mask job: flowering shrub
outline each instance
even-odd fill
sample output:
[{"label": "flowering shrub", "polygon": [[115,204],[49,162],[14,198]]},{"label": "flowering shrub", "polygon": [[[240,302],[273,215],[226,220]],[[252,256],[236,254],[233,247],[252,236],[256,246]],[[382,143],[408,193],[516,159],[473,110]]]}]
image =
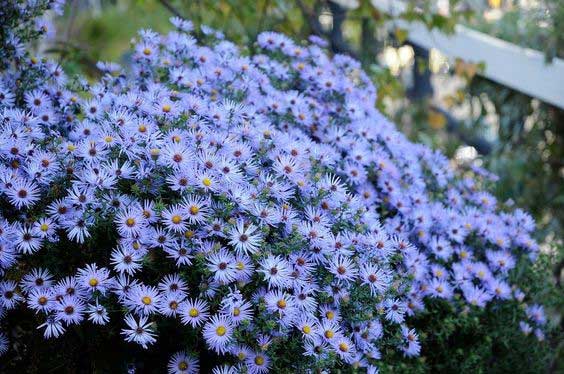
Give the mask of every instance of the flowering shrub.
[{"label": "flowering shrub", "polygon": [[[453,171],[443,155],[408,140],[375,109],[376,90],[357,62],[341,54],[329,59],[320,40],[311,38],[312,45],[301,45],[280,34],[264,33],[257,39],[261,54],[246,56],[214,30],[202,28],[204,45],[195,41],[190,21],[172,19],[176,30],[164,36],[145,29],[139,33],[129,70],[112,63],[99,63],[104,77],[91,85],[79,79],[69,79],[55,63],[26,57],[2,73],[0,89],[0,165],[2,217],[0,223],[0,315],[30,309],[45,339],[63,339],[67,330],[93,324],[121,334],[124,340],[150,350],[161,336],[168,334],[161,326],[189,331],[190,339],[178,341],[167,366],[170,373],[196,373],[201,355],[217,361],[216,373],[246,372],[259,373],[290,366],[295,370],[307,368],[361,367],[375,373],[383,351],[392,348],[407,356],[417,356],[421,350],[417,332],[409,326],[409,317],[425,309],[425,299],[440,298],[466,308],[482,308],[491,301],[526,297],[506,279],[519,257],[535,258],[537,246],[530,236],[535,224],[528,214],[498,204],[493,196],[478,187],[488,173],[475,169],[475,180]],[[543,307],[532,306],[521,327],[542,337]],[[0,354],[8,351],[9,324],[0,336]],[[282,360],[286,349],[300,354]]]}]

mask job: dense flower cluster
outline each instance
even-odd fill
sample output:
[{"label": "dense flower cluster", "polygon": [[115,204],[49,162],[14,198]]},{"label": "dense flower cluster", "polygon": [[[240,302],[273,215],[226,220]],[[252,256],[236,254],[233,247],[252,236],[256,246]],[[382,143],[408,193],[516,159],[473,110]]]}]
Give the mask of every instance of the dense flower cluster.
[{"label": "dense flower cluster", "polygon": [[[394,347],[408,357],[420,354],[419,334],[408,326],[408,317],[425,308],[425,298],[439,298],[481,309],[490,301],[525,297],[507,282],[508,273],[523,255],[534,259],[537,247],[530,235],[535,225],[530,216],[519,209],[501,212],[493,196],[480,190],[478,179],[457,177],[442,154],[410,142],[375,109],[376,90],[357,62],[346,56],[328,57],[317,39],[309,46],[299,45],[281,34],[262,33],[257,40],[262,54],[247,57],[215,30],[201,28],[207,45],[197,44],[190,21],[173,19],[175,30],[164,36],[143,29],[134,48],[130,72],[113,63],[99,63],[105,77],[93,85],[70,79],[55,65],[30,58],[3,73],[0,83],[0,275],[0,315],[25,306],[38,314],[45,339],[58,338],[72,325],[87,324],[107,325],[111,319],[121,319],[122,338],[148,349],[158,338],[154,325],[163,318],[196,331],[208,350],[224,358],[215,372],[267,372],[273,362],[268,350],[275,342],[293,340],[301,343],[304,359],[317,366],[354,365],[375,373],[383,348]],[[170,373],[197,372],[196,342],[182,342],[168,364]],[[54,261],[40,253],[85,252],[82,265],[70,272],[48,268]],[[43,77],[22,92],[16,83],[24,74]],[[542,307],[527,310],[531,323],[544,324]],[[100,236],[110,237],[114,246],[100,248]],[[7,337],[0,333],[0,354],[8,348]]]},{"label": "dense flower cluster", "polygon": [[53,25],[44,17],[40,17],[47,9],[51,9],[58,14],[62,14],[63,6],[66,0],[37,0],[29,1],[7,0],[0,0],[0,69],[4,68],[10,61],[17,60],[24,58],[26,54],[26,43],[40,36],[53,35],[55,30]]}]

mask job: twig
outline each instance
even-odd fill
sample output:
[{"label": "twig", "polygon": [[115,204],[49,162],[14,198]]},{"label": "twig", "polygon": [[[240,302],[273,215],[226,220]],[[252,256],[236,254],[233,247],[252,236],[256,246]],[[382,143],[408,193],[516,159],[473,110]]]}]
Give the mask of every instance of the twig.
[{"label": "twig", "polygon": [[170,12],[177,17],[183,19],[187,19],[171,4],[170,4],[168,0],[159,0],[160,3]]}]

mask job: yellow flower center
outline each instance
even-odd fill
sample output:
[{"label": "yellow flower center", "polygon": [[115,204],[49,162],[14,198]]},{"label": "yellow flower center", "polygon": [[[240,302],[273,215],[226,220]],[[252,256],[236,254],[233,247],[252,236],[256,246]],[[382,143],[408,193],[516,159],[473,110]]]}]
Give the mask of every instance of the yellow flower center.
[{"label": "yellow flower center", "polygon": [[67,150],[72,152],[72,151],[76,150],[76,146],[75,146],[72,144],[68,144],[67,146]]},{"label": "yellow flower center", "polygon": [[226,334],[227,330],[225,326],[218,326],[216,329],[216,334],[219,336],[224,336]]},{"label": "yellow flower center", "polygon": [[192,215],[196,215],[198,214],[200,209],[196,206],[191,206],[189,210]]},{"label": "yellow flower center", "polygon": [[193,231],[189,230],[187,232],[186,230],[185,237],[189,239],[193,237],[194,233]]},{"label": "yellow flower center", "polygon": [[151,55],[152,53],[151,49],[150,48],[146,48],[143,50],[143,54],[147,56]]},{"label": "yellow flower center", "polygon": [[234,308],[233,312],[233,316],[237,317],[238,316],[239,316],[241,312],[239,308]]},{"label": "yellow flower center", "polygon": [[183,371],[188,369],[188,363],[184,361],[182,361],[178,364],[178,368]]},{"label": "yellow flower center", "polygon": [[311,327],[308,325],[306,325],[302,327],[302,332],[305,334],[310,334],[311,332]]},{"label": "yellow flower center", "polygon": [[171,110],[171,106],[167,104],[166,104],[162,106],[162,111],[166,113],[169,113]]},{"label": "yellow flower center", "polygon": [[326,330],[324,334],[327,339],[330,339],[334,337],[334,332],[331,330]]},{"label": "yellow flower center", "polygon": [[111,143],[113,141],[113,137],[109,136],[106,136],[104,139],[106,143]]},{"label": "yellow flower center", "polygon": [[148,305],[150,305],[152,303],[152,299],[148,296],[144,296],[141,300],[143,304]]},{"label": "yellow flower center", "polygon": [[174,224],[179,224],[182,220],[182,218],[178,215],[174,215],[171,220]]},{"label": "yellow flower center", "polygon": [[135,219],[131,218],[128,218],[126,221],[126,225],[129,227],[133,227],[135,224]]},{"label": "yellow flower center", "polygon": [[194,317],[193,318],[198,316],[199,315],[199,311],[195,308],[191,308],[189,312],[190,317]]},{"label": "yellow flower center", "polygon": [[256,364],[260,366],[264,365],[265,360],[263,356],[256,356],[254,360]]},{"label": "yellow flower center", "polygon": [[47,302],[48,301],[46,297],[45,296],[41,296],[38,300],[38,303],[41,305],[45,305]]},{"label": "yellow flower center", "polygon": [[339,350],[343,352],[348,352],[349,348],[349,346],[345,343],[340,343],[339,346]]},{"label": "yellow flower center", "polygon": [[237,262],[236,267],[237,270],[243,270],[245,267],[244,263],[242,262]]},{"label": "yellow flower center", "polygon": [[330,320],[334,319],[334,312],[330,311],[327,311],[326,314],[326,318]]},{"label": "yellow flower center", "polygon": [[42,223],[40,227],[41,231],[46,232],[49,228],[49,227],[46,223]]},{"label": "yellow flower center", "polygon": [[277,302],[277,304],[278,308],[282,309],[286,308],[287,304],[285,300],[282,299]]},{"label": "yellow flower center", "polygon": [[91,287],[95,287],[97,286],[99,282],[96,278],[93,278],[89,280],[89,284]]},{"label": "yellow flower center", "polygon": [[243,361],[246,357],[245,353],[241,351],[242,352],[239,352],[237,356],[240,361]]},{"label": "yellow flower center", "polygon": [[202,183],[207,187],[209,187],[212,183],[210,179],[206,177],[204,179],[203,177]]}]

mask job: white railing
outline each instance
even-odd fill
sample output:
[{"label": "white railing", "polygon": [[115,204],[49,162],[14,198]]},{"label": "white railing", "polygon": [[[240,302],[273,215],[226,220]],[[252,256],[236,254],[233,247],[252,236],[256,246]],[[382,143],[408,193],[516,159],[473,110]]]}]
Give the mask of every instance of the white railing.
[{"label": "white railing", "polygon": [[[394,24],[407,30],[409,41],[427,49],[435,48],[450,58],[460,58],[466,62],[485,63],[485,69],[478,74],[496,82],[558,107],[564,109],[564,60],[555,57],[551,63],[546,63],[544,54],[535,50],[518,46],[458,24],[453,35],[448,35],[436,30],[430,31],[421,23],[416,22],[410,23],[403,21]],[[396,0],[372,0],[372,4],[381,10],[393,13],[401,13],[405,8],[405,4]]]}]

